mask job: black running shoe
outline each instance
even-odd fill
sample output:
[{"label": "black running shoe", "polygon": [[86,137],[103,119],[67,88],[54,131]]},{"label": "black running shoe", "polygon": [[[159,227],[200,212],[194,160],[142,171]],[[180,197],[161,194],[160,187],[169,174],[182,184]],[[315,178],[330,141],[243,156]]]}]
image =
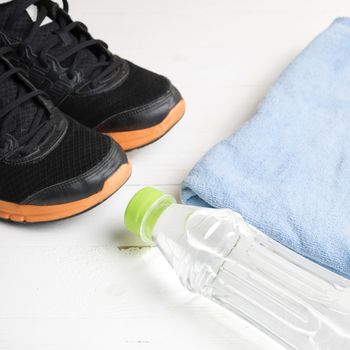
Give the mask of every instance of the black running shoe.
[{"label": "black running shoe", "polygon": [[124,184],[130,175],[130,168],[125,154],[119,146],[108,137],[82,126],[62,113],[45,97],[43,92],[37,90],[19,74],[20,69],[13,67],[5,57],[11,49],[1,47],[0,52],[0,218],[18,222],[44,222],[58,220],[79,214],[95,206],[105,200]]},{"label": "black running shoe", "polygon": [[82,124],[111,136],[126,150],[138,148],[159,139],[181,119],[185,110],[185,104],[179,92],[168,79],[137,66],[112,54],[104,42],[92,38],[84,24],[72,21],[68,14],[68,2],[64,0],[64,9],[60,8],[55,2],[48,0],[14,0],[0,6],[0,30],[2,34],[0,40],[14,48],[16,53],[13,63],[26,69],[30,80],[34,85],[47,93],[56,106]]}]

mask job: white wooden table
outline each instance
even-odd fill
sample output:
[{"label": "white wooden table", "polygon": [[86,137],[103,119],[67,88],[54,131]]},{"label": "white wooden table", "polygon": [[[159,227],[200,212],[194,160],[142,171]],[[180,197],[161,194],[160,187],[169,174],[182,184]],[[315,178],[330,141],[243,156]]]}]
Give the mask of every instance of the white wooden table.
[{"label": "white wooden table", "polygon": [[123,226],[123,214],[127,202],[136,191],[146,185],[152,185],[178,196],[181,181],[195,163],[212,145],[233,132],[254,113],[257,104],[271,84],[286,65],[308,42],[337,16],[350,15],[350,3],[345,0],[126,0],[75,0],[70,2],[73,17],[87,23],[92,33],[108,42],[113,51],[141,65],[170,77],[186,98],[188,106],[185,118],[163,139],[148,147],[128,154],[133,165],[133,175],[128,184],[109,200],[95,210],[74,219],[52,224],[25,226],[0,223],[0,350],[58,350],[162,349],[243,350],[262,349],[271,350],[279,348],[252,327],[221,308],[202,298],[192,295],[182,287],[156,248],[142,247],[142,243],[127,233]]}]

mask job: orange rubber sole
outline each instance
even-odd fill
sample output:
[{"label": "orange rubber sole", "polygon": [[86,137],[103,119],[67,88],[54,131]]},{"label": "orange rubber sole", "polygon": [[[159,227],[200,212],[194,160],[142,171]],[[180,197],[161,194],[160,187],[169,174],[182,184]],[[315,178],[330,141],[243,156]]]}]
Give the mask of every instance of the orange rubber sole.
[{"label": "orange rubber sole", "polygon": [[96,206],[101,203],[109,197],[121,187],[127,181],[131,174],[131,164],[124,164],[110,177],[105,182],[102,190],[99,192],[91,196],[81,200],[64,204],[43,206],[27,205],[22,205],[4,201],[0,201],[0,218],[6,220],[23,223],[34,223],[55,221],[71,217],[84,212]]},{"label": "orange rubber sole", "polygon": [[142,147],[151,143],[157,140],[167,133],[183,116],[185,112],[185,101],[181,99],[169,113],[163,121],[159,124],[149,128],[138,130],[133,131],[117,132],[105,133],[113,139],[126,151],[128,151]]}]

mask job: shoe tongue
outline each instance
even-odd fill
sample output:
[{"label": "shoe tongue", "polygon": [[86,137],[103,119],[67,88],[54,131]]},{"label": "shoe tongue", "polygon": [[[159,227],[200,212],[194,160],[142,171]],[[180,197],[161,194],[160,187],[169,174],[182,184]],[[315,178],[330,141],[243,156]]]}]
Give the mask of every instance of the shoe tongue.
[{"label": "shoe tongue", "polygon": [[[38,104],[36,100],[32,99],[24,103],[17,108],[12,117],[10,121],[6,130],[6,133],[11,135],[17,139],[26,134],[29,130],[36,115],[41,111],[43,107]],[[0,84],[0,110],[5,107],[10,103],[17,99],[21,94],[29,92],[27,87],[23,84],[23,88],[19,88],[19,83],[15,77],[10,77]],[[4,63],[0,63],[0,76],[8,70]],[[2,122],[0,119],[0,127],[2,127]]]},{"label": "shoe tongue", "polygon": [[[37,5],[31,5],[17,17],[11,29],[9,35],[19,40],[23,40],[29,33],[37,17]],[[41,48],[44,47],[46,42],[57,39],[57,34],[52,33],[60,28],[56,22],[47,17],[38,29],[34,39],[31,43],[31,46],[35,52]],[[98,59],[94,53],[88,49],[81,50],[79,54],[81,58],[78,69],[82,71],[97,63]],[[2,5],[0,0],[0,28],[4,26],[8,17],[15,11],[16,7],[14,2],[10,2]],[[78,39],[72,35],[71,36],[72,41],[68,44],[62,43],[51,49],[49,53],[54,56],[57,56],[65,52],[78,43]],[[63,62],[62,63],[63,66],[70,66],[74,60],[74,55]]]}]

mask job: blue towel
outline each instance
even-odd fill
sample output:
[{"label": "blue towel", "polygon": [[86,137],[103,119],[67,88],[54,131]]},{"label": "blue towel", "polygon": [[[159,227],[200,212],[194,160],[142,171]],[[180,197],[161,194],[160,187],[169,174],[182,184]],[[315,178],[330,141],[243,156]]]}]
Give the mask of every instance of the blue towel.
[{"label": "blue towel", "polygon": [[206,154],[184,181],[182,199],[185,204],[231,209],[241,214],[248,222],[284,245],[334,271],[350,279],[350,18],[338,18],[305,49],[286,69],[261,103],[255,116],[230,138],[221,142]]}]

